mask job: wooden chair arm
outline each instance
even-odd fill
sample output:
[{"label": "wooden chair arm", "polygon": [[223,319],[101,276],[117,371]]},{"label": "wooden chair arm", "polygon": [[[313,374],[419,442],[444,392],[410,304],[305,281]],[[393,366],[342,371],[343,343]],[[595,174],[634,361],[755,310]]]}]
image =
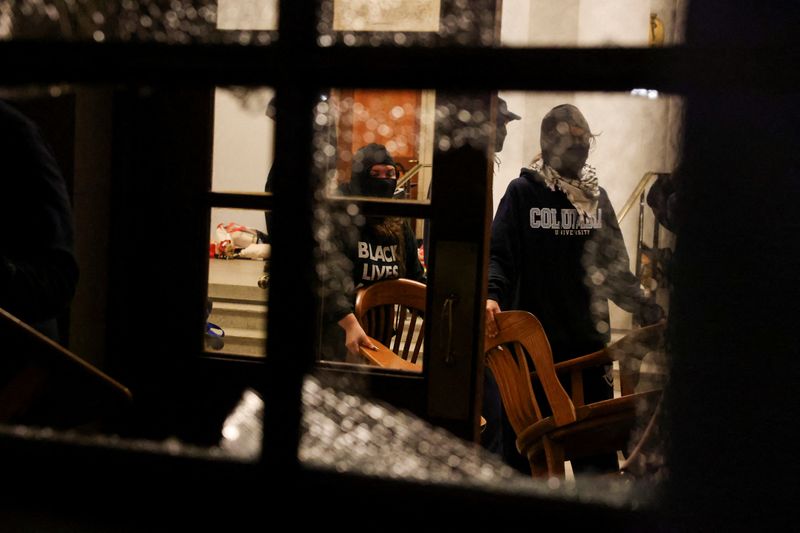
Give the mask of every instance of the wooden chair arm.
[{"label": "wooden chair arm", "polygon": [[[570,398],[575,407],[579,407],[585,404],[584,398],[582,369],[613,363],[612,360],[604,349],[596,352],[555,364],[552,367],[555,374],[560,376],[569,375],[571,390]],[[531,378],[538,381],[541,381],[539,376],[535,370],[531,374]]]},{"label": "wooden chair arm", "polygon": [[555,364],[555,371],[560,374],[583,369],[602,365],[611,364],[613,360],[605,349]]},{"label": "wooden chair arm", "polygon": [[422,367],[421,364],[415,364],[403,359],[393,352],[387,347],[372,337],[368,337],[378,349],[372,350],[363,346],[359,346],[359,352],[362,357],[371,364],[377,366],[384,368],[409,371],[414,372],[421,372]]}]

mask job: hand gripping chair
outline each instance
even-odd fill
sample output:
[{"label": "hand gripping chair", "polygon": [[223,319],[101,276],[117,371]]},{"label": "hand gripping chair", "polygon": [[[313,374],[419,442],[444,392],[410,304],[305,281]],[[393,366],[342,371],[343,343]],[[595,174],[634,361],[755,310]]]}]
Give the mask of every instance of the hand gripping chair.
[{"label": "hand gripping chair", "polygon": [[[550,346],[541,324],[532,314],[522,311],[509,311],[496,314],[499,330],[497,337],[484,339],[487,362],[498,384],[504,408],[517,437],[516,444],[519,451],[528,458],[533,477],[564,477],[565,461],[601,453],[628,449],[632,433],[639,426],[643,426],[659,399],[662,391],[632,392],[632,380],[624,378],[621,397],[584,405],[581,370],[591,366],[612,364],[613,358],[621,358],[625,350],[642,344],[638,341],[658,342],[663,324],[637,330],[636,338],[623,339],[603,350],[554,365]],[[544,393],[542,409],[532,387],[532,377],[540,382]],[[567,394],[558,376],[571,381],[572,397]],[[529,371],[527,357],[533,361],[535,373]],[[621,360],[622,371],[632,366]]]}]

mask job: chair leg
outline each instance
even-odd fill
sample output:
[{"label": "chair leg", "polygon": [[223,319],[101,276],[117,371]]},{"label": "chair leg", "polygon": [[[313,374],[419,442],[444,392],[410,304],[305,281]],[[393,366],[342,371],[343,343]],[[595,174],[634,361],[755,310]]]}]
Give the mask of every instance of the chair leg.
[{"label": "chair leg", "polygon": [[531,473],[533,478],[546,478],[548,475],[547,463],[545,454],[542,451],[529,458],[529,462],[531,469]]},{"label": "chair leg", "polygon": [[543,440],[543,446],[545,454],[547,470],[549,476],[563,478],[565,477],[565,453],[563,448],[560,443],[552,441],[552,440],[546,437]]}]

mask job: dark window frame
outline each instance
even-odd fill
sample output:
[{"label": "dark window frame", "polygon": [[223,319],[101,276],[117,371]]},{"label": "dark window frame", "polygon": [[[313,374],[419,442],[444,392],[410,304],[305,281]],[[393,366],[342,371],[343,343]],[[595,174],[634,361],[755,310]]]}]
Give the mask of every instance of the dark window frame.
[{"label": "dark window frame", "polygon": [[[317,49],[314,45],[312,6],[290,1],[281,1],[282,17],[280,34],[288,37],[265,48],[246,48],[233,45],[164,46],[153,44],[115,43],[0,42],[0,56],[6,66],[3,84],[67,82],[151,82],[199,85],[224,84],[273,85],[281,95],[277,139],[294,133],[280,116],[298,116],[307,112],[313,93],[322,86],[344,86],[379,87],[384,76],[367,77],[355,66],[380,56],[376,69],[396,58],[413,66],[391,68],[394,76],[413,69],[417,76],[403,79],[424,80],[424,87],[483,89],[618,91],[642,86],[665,92],[711,92],[724,88],[786,91],[798,86],[798,73],[793,62],[797,49],[701,49],[682,46],[660,49],[481,49],[473,48],[436,50],[414,49]],[[286,372],[270,401],[299,405],[299,386],[312,361],[276,361],[277,370]],[[310,189],[298,181],[275,193],[294,200],[285,210],[286,223],[307,221],[305,209],[311,202]],[[295,456],[299,409],[276,423],[289,430],[286,442],[276,443],[276,461]],[[279,208],[268,195],[252,200],[210,193],[208,206]],[[181,464],[179,470],[188,473],[193,466],[178,458],[156,459],[153,471]],[[297,144],[289,150],[299,157],[292,158],[293,172],[302,176],[307,154]],[[546,78],[525,79],[525,65],[539,64],[551,74]],[[41,445],[34,451],[10,448],[19,457],[27,458],[29,463],[40,460]],[[86,466],[86,453],[65,448],[61,457],[77,458],[76,466]],[[217,474],[218,479],[242,479],[250,474],[233,466],[224,474]],[[300,141],[311,139],[311,122],[297,121]],[[60,467],[51,460],[43,462],[54,470],[80,475],[82,470]],[[314,80],[293,94],[292,87],[297,79]],[[101,459],[109,464],[125,462],[111,452]],[[586,505],[561,503],[566,509],[585,511]],[[438,62],[444,52],[449,60],[445,68]],[[787,74],[781,77],[766,75],[777,69]],[[494,76],[474,76],[474,72],[494,72]],[[309,227],[303,226],[304,237],[311,237]],[[281,55],[291,49],[291,60]]]}]

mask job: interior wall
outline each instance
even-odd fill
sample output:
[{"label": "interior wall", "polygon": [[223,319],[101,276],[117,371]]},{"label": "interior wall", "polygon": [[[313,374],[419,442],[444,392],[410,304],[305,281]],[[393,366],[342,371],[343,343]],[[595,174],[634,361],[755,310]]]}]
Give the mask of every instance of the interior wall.
[{"label": "interior wall", "polygon": [[592,0],[583,0],[579,2],[578,19],[578,36],[577,45],[582,47],[599,46],[621,46],[625,47],[648,46],[650,12],[650,0],[606,0],[599,2]]}]

